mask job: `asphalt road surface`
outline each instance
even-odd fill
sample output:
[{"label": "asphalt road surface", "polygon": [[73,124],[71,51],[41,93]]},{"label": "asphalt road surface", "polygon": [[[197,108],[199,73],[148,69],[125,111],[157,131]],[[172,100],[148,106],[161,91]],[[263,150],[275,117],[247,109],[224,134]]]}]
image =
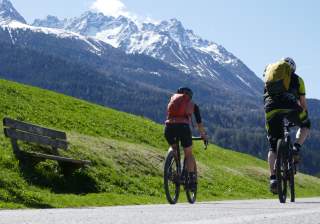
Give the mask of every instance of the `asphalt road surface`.
[{"label": "asphalt road surface", "polygon": [[292,203],[280,204],[276,199],[272,200],[225,201],[219,202],[198,203],[193,205],[186,204],[168,205],[130,206],[105,207],[99,208],[65,209],[22,210],[0,210],[0,224],[96,224],[192,224],[242,224],[246,223],[271,224],[284,224],[288,223],[293,224],[300,224],[304,223],[311,224],[320,224],[320,198],[310,198],[308,199],[298,199],[296,203]]}]

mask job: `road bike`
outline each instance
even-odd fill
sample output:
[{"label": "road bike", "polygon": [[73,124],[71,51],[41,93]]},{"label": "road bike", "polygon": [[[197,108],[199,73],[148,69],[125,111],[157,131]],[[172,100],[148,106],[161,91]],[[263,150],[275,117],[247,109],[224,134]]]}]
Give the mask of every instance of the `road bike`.
[{"label": "road bike", "polygon": [[291,202],[295,202],[295,189],[294,176],[296,173],[296,166],[293,159],[293,146],[291,142],[290,132],[290,128],[295,126],[294,124],[289,122],[285,117],[283,121],[284,127],[284,138],[278,139],[277,144],[277,156],[275,168],[277,183],[278,196],[280,203],[285,203],[287,198],[288,191],[287,190],[288,184],[290,189],[290,196]]},{"label": "road bike", "polygon": [[[180,185],[184,186],[188,202],[192,204],[196,201],[197,189],[197,185],[196,183],[195,189],[190,189],[189,185],[189,181],[187,169],[186,164],[186,159],[181,160],[180,147],[178,143],[177,146],[176,153],[170,146],[165,160],[164,171],[164,187],[167,200],[171,204],[176,204],[178,200],[180,192]],[[199,137],[193,137],[192,140],[203,140],[203,138]],[[197,183],[197,172],[196,167],[195,169],[196,178],[195,182]],[[205,141],[205,150],[207,147],[208,143],[209,142]]]}]

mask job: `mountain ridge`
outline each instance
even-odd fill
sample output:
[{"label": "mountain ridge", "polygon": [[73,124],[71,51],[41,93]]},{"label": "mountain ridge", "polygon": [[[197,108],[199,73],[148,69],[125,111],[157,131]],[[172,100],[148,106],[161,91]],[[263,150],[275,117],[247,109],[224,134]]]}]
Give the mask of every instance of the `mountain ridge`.
[{"label": "mountain ridge", "polygon": [[155,24],[149,22],[140,24],[124,16],[114,17],[88,11],[84,13],[78,18],[60,20],[54,16],[55,23],[48,22],[52,16],[47,17],[45,20],[36,19],[32,25],[37,26],[58,27],[88,36],[94,37],[107,43],[128,53],[134,53],[145,54],[169,63],[180,70],[188,74],[193,74],[223,86],[227,89],[232,88],[237,89],[243,93],[248,92],[252,94],[262,93],[262,82],[241,60],[237,58],[220,45],[210,41],[205,40],[194,34],[192,30],[185,29],[180,21],[176,19],[172,19]]}]

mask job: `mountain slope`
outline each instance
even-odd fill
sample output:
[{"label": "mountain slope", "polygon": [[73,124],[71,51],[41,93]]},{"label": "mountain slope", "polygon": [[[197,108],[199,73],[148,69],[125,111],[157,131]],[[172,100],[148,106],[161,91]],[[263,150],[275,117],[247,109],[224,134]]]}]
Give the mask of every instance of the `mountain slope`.
[{"label": "mountain slope", "polygon": [[243,94],[256,94],[261,92],[262,82],[254,73],[237,58],[221,46],[213,42],[205,40],[194,34],[192,30],[185,29],[180,21],[173,19],[159,23],[141,23],[126,17],[120,16],[117,18],[106,16],[100,13],[96,13],[88,11],[78,18],[66,19],[60,21],[57,17],[49,16],[44,20],[35,20],[33,26],[39,26],[61,28],[88,36],[94,37],[110,44],[115,47],[123,50],[128,53],[134,53],[145,54],[169,63],[187,74],[194,74],[206,79],[208,81],[222,86],[227,89],[235,89]]},{"label": "mountain slope", "polygon": [[[49,161],[39,164],[33,169],[27,170],[21,169],[13,154],[9,140],[0,134],[0,142],[2,150],[0,157],[0,207],[4,208],[31,207],[63,207],[96,206],[124,204],[165,203],[165,197],[162,188],[162,168],[167,145],[163,137],[162,126],[145,119],[92,104],[56,93],[7,81],[0,80],[0,92],[1,96],[0,119],[6,116],[64,131],[66,131],[71,150],[65,154],[77,158],[83,158],[92,160],[92,166],[77,172],[69,178],[63,178],[55,161]],[[198,161],[199,173],[199,200],[209,200],[239,198],[268,198],[273,196],[267,191],[267,163],[250,156],[230,151],[212,145],[204,152],[201,144],[196,144],[194,152]],[[320,179],[300,174],[297,177],[297,193],[298,197],[305,196],[319,195]]]}]

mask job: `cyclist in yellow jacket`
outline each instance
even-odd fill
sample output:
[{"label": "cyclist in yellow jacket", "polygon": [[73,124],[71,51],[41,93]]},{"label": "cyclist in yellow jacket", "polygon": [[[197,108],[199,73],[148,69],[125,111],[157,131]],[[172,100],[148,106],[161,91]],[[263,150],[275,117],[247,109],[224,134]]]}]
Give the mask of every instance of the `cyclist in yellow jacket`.
[{"label": "cyclist in yellow jacket", "polygon": [[299,154],[300,149],[307,137],[311,126],[311,123],[308,117],[308,107],[307,107],[305,87],[303,79],[295,73],[296,69],[296,64],[292,58],[287,57],[283,60],[289,64],[292,70],[289,90],[281,94],[275,96],[268,93],[267,89],[264,90],[264,103],[266,122],[266,126],[270,148],[268,156],[268,161],[270,169],[270,191],[277,194],[277,184],[274,167],[275,166],[276,154],[277,140],[283,137],[283,116],[286,116],[290,121],[297,125],[299,129],[296,135],[296,140],[293,147],[294,152],[294,162],[298,163],[300,159]]}]

